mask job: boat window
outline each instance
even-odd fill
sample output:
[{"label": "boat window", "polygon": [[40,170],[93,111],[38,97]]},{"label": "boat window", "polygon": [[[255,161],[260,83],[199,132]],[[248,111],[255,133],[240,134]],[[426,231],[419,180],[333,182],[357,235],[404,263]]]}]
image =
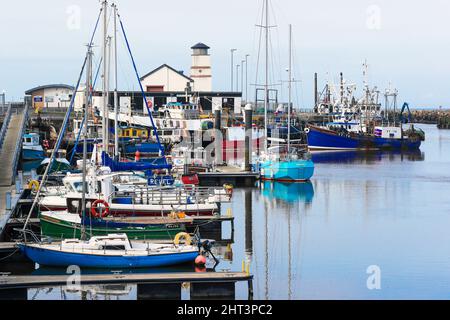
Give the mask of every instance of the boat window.
[{"label": "boat window", "polygon": [[101,250],[115,250],[124,251],[126,250],[124,245],[103,245],[105,246],[101,246]]},{"label": "boat window", "polygon": [[[81,182],[75,182],[74,185],[75,191],[79,192],[83,192],[83,183]],[[87,191],[88,185],[87,181],[85,184],[85,185]]]}]

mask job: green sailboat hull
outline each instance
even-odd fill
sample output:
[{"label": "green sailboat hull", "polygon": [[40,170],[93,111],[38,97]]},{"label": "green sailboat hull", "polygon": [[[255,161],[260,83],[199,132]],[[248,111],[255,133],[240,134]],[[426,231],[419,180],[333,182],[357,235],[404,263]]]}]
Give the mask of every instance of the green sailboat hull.
[{"label": "green sailboat hull", "polygon": [[[102,236],[102,235],[122,233],[126,234],[130,240],[173,240],[178,233],[187,231],[184,224],[169,224],[165,225],[150,225],[143,228],[136,228],[132,227],[122,228],[92,228],[89,226],[85,226],[86,234],[93,236]],[[73,223],[53,218],[44,217],[40,217],[42,235],[56,239],[66,239],[81,238],[81,224]]]}]

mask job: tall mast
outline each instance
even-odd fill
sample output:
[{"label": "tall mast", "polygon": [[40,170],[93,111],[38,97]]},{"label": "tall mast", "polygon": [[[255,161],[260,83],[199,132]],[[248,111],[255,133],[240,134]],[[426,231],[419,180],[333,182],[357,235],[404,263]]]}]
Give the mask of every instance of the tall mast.
[{"label": "tall mast", "polygon": [[265,122],[265,150],[267,154],[268,148],[268,113],[269,91],[269,0],[265,0],[265,16],[266,14],[265,23],[265,100],[264,104]]},{"label": "tall mast", "polygon": [[114,99],[114,109],[115,117],[114,121],[115,143],[115,155],[117,161],[120,155],[119,152],[119,143],[118,120],[118,114],[119,110],[118,105],[118,68],[117,45],[117,5],[113,3],[114,17],[114,52],[115,50],[114,57],[115,60],[114,65],[115,82]]},{"label": "tall mast", "polygon": [[[87,182],[86,178],[87,174],[87,167],[86,163],[88,150],[87,147],[89,115],[89,109],[91,101],[92,89],[92,83],[91,79],[92,73],[92,54],[93,56],[92,47],[92,43],[88,45],[88,55],[86,77],[85,105],[84,115],[85,119],[85,124],[83,127],[83,138],[84,136],[83,145],[83,151],[82,174],[82,217],[83,217],[82,221],[83,223],[86,212],[86,193],[88,192],[87,187]],[[82,228],[81,237],[85,236],[84,235],[84,225],[82,222]]]},{"label": "tall mast", "polygon": [[107,34],[108,30],[107,20],[108,2],[105,0],[103,3],[103,95],[102,93],[103,99],[103,112],[102,131],[103,147],[103,151],[107,152],[108,150],[109,139],[108,118],[108,99],[107,76],[107,70],[108,66],[107,55]]},{"label": "tall mast", "polygon": [[289,155],[290,151],[291,133],[291,116],[292,96],[292,26],[290,23],[289,28],[289,79],[288,86],[289,90],[288,97],[289,95],[288,104],[288,130],[287,149]]}]

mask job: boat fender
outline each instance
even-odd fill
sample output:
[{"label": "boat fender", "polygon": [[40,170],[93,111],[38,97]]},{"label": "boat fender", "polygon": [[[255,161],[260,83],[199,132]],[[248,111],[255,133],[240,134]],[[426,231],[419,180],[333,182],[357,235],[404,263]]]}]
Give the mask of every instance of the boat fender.
[{"label": "boat fender", "polygon": [[310,133],[310,129],[308,128],[306,128],[305,131],[306,134],[309,134]]},{"label": "boat fender", "polygon": [[27,189],[36,191],[39,190],[40,184],[37,180],[31,180],[28,184]]},{"label": "boat fender", "polygon": [[225,183],[224,188],[227,191],[225,192],[229,195],[232,195],[233,193],[233,189],[234,189],[233,185],[229,184],[226,184]]},{"label": "boat fender", "polygon": [[[110,207],[108,203],[104,200],[99,199],[101,200],[97,200],[92,204],[91,211],[91,215],[95,218],[104,218],[108,216],[110,212]],[[100,207],[101,204],[103,207],[101,212],[97,211]]]},{"label": "boat fender", "polygon": [[185,241],[185,245],[190,246],[192,244],[192,240],[191,236],[187,233],[180,233],[176,235],[174,240],[174,244],[178,246],[179,244],[180,246],[181,239],[184,239]]}]

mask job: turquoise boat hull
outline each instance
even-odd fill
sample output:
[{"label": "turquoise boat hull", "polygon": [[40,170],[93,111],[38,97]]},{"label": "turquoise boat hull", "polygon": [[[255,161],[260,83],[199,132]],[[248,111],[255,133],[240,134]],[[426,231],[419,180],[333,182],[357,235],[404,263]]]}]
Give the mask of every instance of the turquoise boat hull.
[{"label": "turquoise boat hull", "polygon": [[148,268],[170,266],[193,262],[198,255],[198,252],[191,252],[164,254],[158,254],[146,256],[107,256],[91,254],[71,253],[52,250],[50,249],[38,248],[20,244],[19,248],[30,260],[42,266],[67,267],[67,266],[76,265],[82,268],[92,268],[96,269],[113,268]]},{"label": "turquoise boat hull", "polygon": [[261,180],[267,180],[285,182],[298,182],[309,181],[313,177],[315,168],[314,163],[310,160],[292,160],[288,161],[267,161],[261,164]]}]

